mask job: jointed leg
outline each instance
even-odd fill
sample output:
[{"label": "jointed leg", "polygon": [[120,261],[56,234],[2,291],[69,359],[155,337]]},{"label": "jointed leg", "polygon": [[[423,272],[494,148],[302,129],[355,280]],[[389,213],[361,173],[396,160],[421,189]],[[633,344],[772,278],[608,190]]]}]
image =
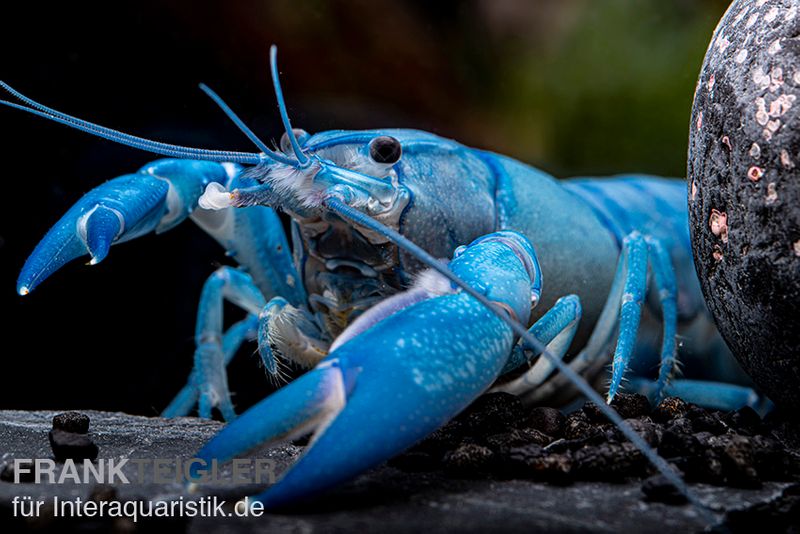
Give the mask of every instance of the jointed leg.
[{"label": "jointed leg", "polygon": [[647,241],[651,259],[651,263],[661,307],[663,322],[663,334],[659,370],[654,397],[654,402],[658,403],[663,397],[664,391],[676,365],[677,305],[677,287],[674,271],[668,253],[657,239],[648,237]]},{"label": "jointed leg", "polygon": [[[679,379],[670,381],[663,388],[662,395],[667,396],[675,396],[692,403],[715,409],[728,411],[737,410],[745,406],[751,407],[763,416],[772,408],[772,403],[767,398],[760,395],[753,389],[745,386],[709,381]],[[654,399],[659,389],[659,383],[650,380],[638,378],[632,378],[626,388]]]},{"label": "jointed leg", "polygon": [[[255,339],[257,334],[258,320],[255,315],[248,315],[245,319],[234,324],[226,331],[222,339],[222,345],[224,365],[228,365],[244,341]],[[187,384],[176,396],[162,413],[162,417],[170,418],[188,415],[197,402],[199,395],[199,386],[196,373],[192,372]]]},{"label": "jointed leg", "polygon": [[[231,267],[226,266],[220,268],[208,278],[201,293],[195,339],[197,346],[191,380],[199,392],[199,416],[210,419],[212,407],[218,406],[225,420],[235,418],[227,383],[223,342],[223,304],[225,299],[248,311],[252,315],[257,315],[265,303],[264,298],[249,275]],[[173,415],[181,415],[178,411]]]},{"label": "jointed leg", "polygon": [[643,237],[637,233],[633,233],[625,238],[623,255],[625,264],[626,277],[620,310],[620,323],[619,334],[612,364],[612,376],[607,397],[609,402],[613,399],[619,388],[633,352],[641,316],[641,310],[647,286],[647,270],[648,252],[646,243]]},{"label": "jointed leg", "polygon": [[[564,356],[575,334],[581,315],[581,308],[579,298],[574,295],[569,295],[558,300],[554,306],[528,330],[531,334],[546,345],[547,350],[560,359]],[[548,378],[555,368],[550,361],[541,357],[530,369],[521,376],[512,381],[494,388],[495,391],[501,391],[521,395],[533,390]],[[516,345],[512,357],[502,373],[509,372],[530,361],[538,355],[522,349],[520,345]]]}]

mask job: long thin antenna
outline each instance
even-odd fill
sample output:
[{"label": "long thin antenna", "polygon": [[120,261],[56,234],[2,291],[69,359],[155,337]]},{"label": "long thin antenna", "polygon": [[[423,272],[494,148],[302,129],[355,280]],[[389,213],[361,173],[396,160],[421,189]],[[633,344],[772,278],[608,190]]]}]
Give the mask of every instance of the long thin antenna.
[{"label": "long thin antenna", "polygon": [[256,164],[260,162],[261,158],[260,154],[232,151],[222,151],[187,147],[154,141],[115,130],[72,116],[43,105],[27,97],[4,82],[0,80],[0,87],[30,107],[3,100],[0,100],[0,104],[33,114],[71,127],[102,138],[139,149],[172,157],[178,157],[204,160]]},{"label": "long thin antenna", "polygon": [[310,164],[310,159],[303,153],[295,136],[288,115],[279,78],[279,74],[277,64],[277,47],[273,44],[270,49],[270,58],[271,76],[281,118],[288,137],[300,167],[303,168]]},{"label": "long thin antenna", "polygon": [[696,507],[712,525],[716,520],[712,513],[689,488],[677,473],[673,471],[669,464],[654,451],[641,436],[632,429],[610,405],[579,375],[565,363],[550,352],[545,345],[529,333],[525,327],[512,319],[500,308],[457,276],[448,266],[397,232],[346,204],[336,197],[326,199],[324,203],[331,211],[355,224],[369,229],[391,240],[398,246],[452,281],[477,300],[505,323],[533,349],[540,352],[570,380],[588,399],[596,404],[598,408],[640,451],[658,470],[673,485]]},{"label": "long thin antenna", "polygon": [[200,83],[199,88],[217,104],[226,115],[254,144],[267,156],[281,163],[295,167],[298,165],[296,161],[272,150],[261,140],[255,134],[238,116],[222,98],[214,91],[204,83]]}]

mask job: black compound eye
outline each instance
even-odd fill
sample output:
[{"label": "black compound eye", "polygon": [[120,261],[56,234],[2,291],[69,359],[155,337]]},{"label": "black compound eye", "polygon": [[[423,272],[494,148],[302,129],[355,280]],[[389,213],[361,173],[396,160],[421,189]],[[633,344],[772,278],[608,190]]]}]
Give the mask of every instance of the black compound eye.
[{"label": "black compound eye", "polygon": [[[285,153],[292,154],[293,152],[290,140],[286,132],[284,132],[280,140],[280,147],[281,151]],[[293,132],[296,138],[301,145],[305,139],[309,135],[305,130],[298,128],[293,128]]]},{"label": "black compound eye", "polygon": [[388,136],[380,136],[372,140],[369,146],[370,156],[375,162],[385,164],[392,164],[396,163],[400,160],[402,153],[402,147],[399,141],[395,138]]}]

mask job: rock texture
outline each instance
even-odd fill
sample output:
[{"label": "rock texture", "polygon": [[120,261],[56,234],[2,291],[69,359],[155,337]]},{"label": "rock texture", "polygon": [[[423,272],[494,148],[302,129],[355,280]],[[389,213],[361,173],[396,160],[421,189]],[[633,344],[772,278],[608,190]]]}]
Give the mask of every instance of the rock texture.
[{"label": "rock texture", "polygon": [[[12,500],[16,496],[30,496],[34,499],[81,498],[95,500],[156,500],[201,497],[184,494],[178,484],[156,484],[148,480],[135,484],[104,486],[85,484],[35,484],[30,481],[14,484],[12,474],[0,476],[0,532],[16,532],[20,527],[53,532],[91,531],[148,532],[158,529],[174,532],[352,532],[356,531],[407,532],[695,532],[705,526],[697,511],[687,506],[671,506],[658,501],[675,502],[669,486],[654,480],[648,484],[646,501],[639,481],[618,483],[591,481],[559,486],[531,480],[496,480],[477,472],[465,473],[466,463],[461,461],[456,478],[444,470],[424,472],[402,470],[383,465],[324,497],[295,511],[269,514],[259,518],[216,517],[212,518],[153,518],[134,523],[130,520],[80,519],[56,518],[46,507],[36,519],[24,520],[13,516]],[[187,417],[171,420],[86,411],[91,420],[90,438],[99,447],[99,458],[188,458],[223,425]],[[765,528],[764,513],[781,525],[791,520],[780,497],[797,489],[786,483],[768,482],[758,489],[730,488],[700,484],[692,485],[699,496],[717,512],[719,518],[734,524],[748,518]],[[47,436],[55,412],[0,411],[0,458],[7,463],[14,458],[49,458],[52,454]],[[252,452],[255,457],[273,459],[280,472],[292,462],[303,449],[293,444]],[[255,492],[257,488],[245,486],[230,488],[205,488],[204,492],[217,494],[231,503],[244,492]],[[487,456],[483,446],[464,447],[462,458]],[[551,426],[552,417],[547,417],[546,429],[561,427],[561,422]],[[521,442],[538,436],[519,436]]]},{"label": "rock texture", "polygon": [[732,3],[713,35],[698,81],[691,117],[688,164],[690,225],[696,266],[705,297],[721,333],[747,373],[769,397],[789,410],[800,406],[800,211],[800,0],[737,0]]}]

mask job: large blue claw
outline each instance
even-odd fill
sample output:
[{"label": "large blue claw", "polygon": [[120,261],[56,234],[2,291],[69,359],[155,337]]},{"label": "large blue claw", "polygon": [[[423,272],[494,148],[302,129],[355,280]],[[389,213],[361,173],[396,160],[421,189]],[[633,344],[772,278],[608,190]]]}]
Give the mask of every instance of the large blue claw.
[{"label": "large blue claw", "polygon": [[17,289],[19,294],[26,295],[54,272],[70,261],[87,253],[91,255],[90,264],[96,264],[105,258],[112,244],[129,240],[154,230],[163,231],[184,220],[195,207],[206,185],[212,181],[222,182],[228,179],[225,167],[215,163],[186,160],[166,160],[153,162],[138,173],[118,177],[97,187],[82,197],[48,232],[25,263],[18,280]]},{"label": "large blue claw", "polygon": [[90,264],[94,265],[101,261],[106,257],[113,242],[119,235],[122,229],[123,222],[118,212],[103,206],[96,206],[98,207],[89,214],[83,227],[79,226],[79,230],[84,229],[82,237],[85,241],[86,245],[91,256]]},{"label": "large blue claw", "polygon": [[[315,436],[298,461],[275,484],[254,498],[269,508],[281,507],[323,492],[400,453],[458,414],[493,383],[508,359],[515,339],[507,326],[469,294],[448,289],[447,280],[423,279],[407,293],[390,298],[390,305],[377,306],[358,318],[364,328],[354,323],[355,335],[346,331],[341,336],[347,339],[314,369],[247,411],[211,440],[198,454],[208,464],[214,459],[224,461],[262,444],[313,431]],[[539,292],[539,270],[529,242],[517,234],[506,232],[477,241],[451,262],[452,269],[500,305],[525,321],[529,319],[531,296]]]}]

